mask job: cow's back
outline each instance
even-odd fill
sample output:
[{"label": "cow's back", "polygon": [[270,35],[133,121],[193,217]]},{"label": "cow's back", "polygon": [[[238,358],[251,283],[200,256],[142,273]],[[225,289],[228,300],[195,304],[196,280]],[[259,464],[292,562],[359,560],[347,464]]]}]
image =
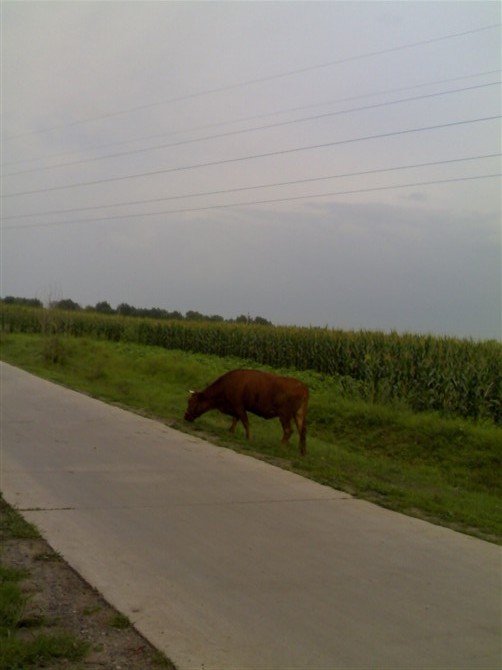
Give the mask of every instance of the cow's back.
[{"label": "cow's back", "polygon": [[238,369],[227,373],[221,377],[212,385],[219,396],[224,395],[226,402],[234,406],[243,408],[261,416],[270,417],[286,414],[293,415],[299,408],[308,396],[308,387],[301,382],[293,378],[283,377],[274,374],[252,369]]}]

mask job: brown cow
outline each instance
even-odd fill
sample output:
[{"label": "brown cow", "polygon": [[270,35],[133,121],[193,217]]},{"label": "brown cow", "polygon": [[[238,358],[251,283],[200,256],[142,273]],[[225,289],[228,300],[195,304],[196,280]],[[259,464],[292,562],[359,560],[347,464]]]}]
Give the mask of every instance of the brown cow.
[{"label": "brown cow", "polygon": [[247,439],[250,439],[249,421],[246,412],[248,411],[266,419],[279,417],[283,430],[282,445],[286,446],[292,433],[291,420],[295,421],[300,437],[299,447],[302,455],[306,454],[306,418],[309,395],[308,387],[298,380],[256,370],[237,369],[226,373],[201,392],[191,392],[185,417],[189,422],[194,420],[209,410],[216,409],[233,418],[230,429],[233,433],[239,420],[243,423]]}]

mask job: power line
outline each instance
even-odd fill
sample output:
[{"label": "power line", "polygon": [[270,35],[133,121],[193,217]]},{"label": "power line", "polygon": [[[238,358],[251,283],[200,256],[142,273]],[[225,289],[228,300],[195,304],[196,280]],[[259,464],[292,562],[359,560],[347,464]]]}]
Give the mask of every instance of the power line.
[{"label": "power line", "polygon": [[113,182],[136,178],[156,175],[233,163],[261,158],[271,157],[299,152],[324,148],[358,142],[429,131],[439,129],[489,121],[501,118],[501,115],[491,116],[465,120],[417,128],[408,129],[379,134],[329,142],[258,154],[249,155],[209,162],[156,170],[134,174],[76,183],[26,191],[17,192],[10,194],[4,194],[1,198],[6,198],[54,191]]},{"label": "power line", "polygon": [[4,141],[16,139],[36,134],[51,132],[58,129],[106,119],[159,106],[175,103],[211,94],[225,92],[247,86],[305,73],[338,65],[392,53],[478,33],[501,27],[501,22],[457,33],[450,34],[384,49],[346,57],[316,65],[308,66],[289,71],[247,80],[237,83],[184,95],[162,101],[155,102],[109,113],[87,118],[41,130],[31,131],[4,138]]},{"label": "power line", "polygon": [[[435,85],[455,82],[500,73],[501,68],[485,71],[463,76],[425,82],[420,84],[377,91],[370,93],[360,94],[323,102],[293,107],[236,119],[216,122],[195,127],[134,138],[95,146],[89,149],[93,151],[130,143],[195,132],[211,128],[256,120],[298,111],[309,109],[383,95],[387,95],[404,91],[417,89]],[[2,163],[4,167],[47,159],[52,159],[76,153],[75,149],[70,151],[61,152],[43,157],[11,161]]]},{"label": "power line", "polygon": [[309,178],[241,187],[177,195],[163,197],[121,202],[112,204],[44,211],[30,214],[21,214],[3,217],[3,221],[37,216],[42,216],[108,209],[133,205],[147,204],[175,200],[217,195],[277,187],[288,186],[327,180],[360,176],[427,167],[500,157],[501,153],[465,157],[438,161],[411,164],[353,172]]},{"label": "power line", "polygon": [[80,164],[125,156],[170,148],[178,146],[243,134],[310,121],[317,120],[350,113],[375,109],[393,105],[433,98],[500,85],[502,81],[497,81],[477,85],[405,98],[397,100],[389,101],[342,110],[285,121],[278,122],[241,130],[230,131],[193,139],[184,140],[121,152],[71,161],[9,173],[4,173],[2,177],[10,177]]},{"label": "power line", "polygon": [[300,196],[295,196],[237,203],[211,205],[199,207],[138,214],[118,215],[97,219],[84,219],[62,222],[51,222],[39,224],[25,224],[3,227],[3,230],[14,230],[40,228],[75,225],[85,223],[105,223],[113,220],[129,218],[139,218],[152,216],[191,213],[221,209],[279,203],[344,195],[358,194],[382,191],[460,182],[502,177],[502,173],[491,174],[426,181],[403,184],[349,190]]}]

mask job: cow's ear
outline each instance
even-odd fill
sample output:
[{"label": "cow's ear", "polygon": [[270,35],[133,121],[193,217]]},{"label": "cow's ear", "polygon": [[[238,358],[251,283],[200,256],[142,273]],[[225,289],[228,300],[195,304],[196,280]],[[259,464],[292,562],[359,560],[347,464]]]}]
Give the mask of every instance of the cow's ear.
[{"label": "cow's ear", "polygon": [[192,390],[189,390],[189,395],[192,396],[196,394],[196,392]]}]

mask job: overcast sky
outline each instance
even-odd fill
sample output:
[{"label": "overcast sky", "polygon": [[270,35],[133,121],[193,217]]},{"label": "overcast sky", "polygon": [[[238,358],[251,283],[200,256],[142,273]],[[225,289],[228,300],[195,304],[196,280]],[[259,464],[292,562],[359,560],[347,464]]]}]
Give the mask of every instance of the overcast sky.
[{"label": "overcast sky", "polygon": [[48,299],[72,298],[83,306],[107,299],[114,308],[120,303],[234,317],[241,314],[260,315],[275,323],[421,332],[479,338],[501,338],[501,90],[501,5],[497,2],[24,2],[2,1],[3,198],[1,294]]}]

